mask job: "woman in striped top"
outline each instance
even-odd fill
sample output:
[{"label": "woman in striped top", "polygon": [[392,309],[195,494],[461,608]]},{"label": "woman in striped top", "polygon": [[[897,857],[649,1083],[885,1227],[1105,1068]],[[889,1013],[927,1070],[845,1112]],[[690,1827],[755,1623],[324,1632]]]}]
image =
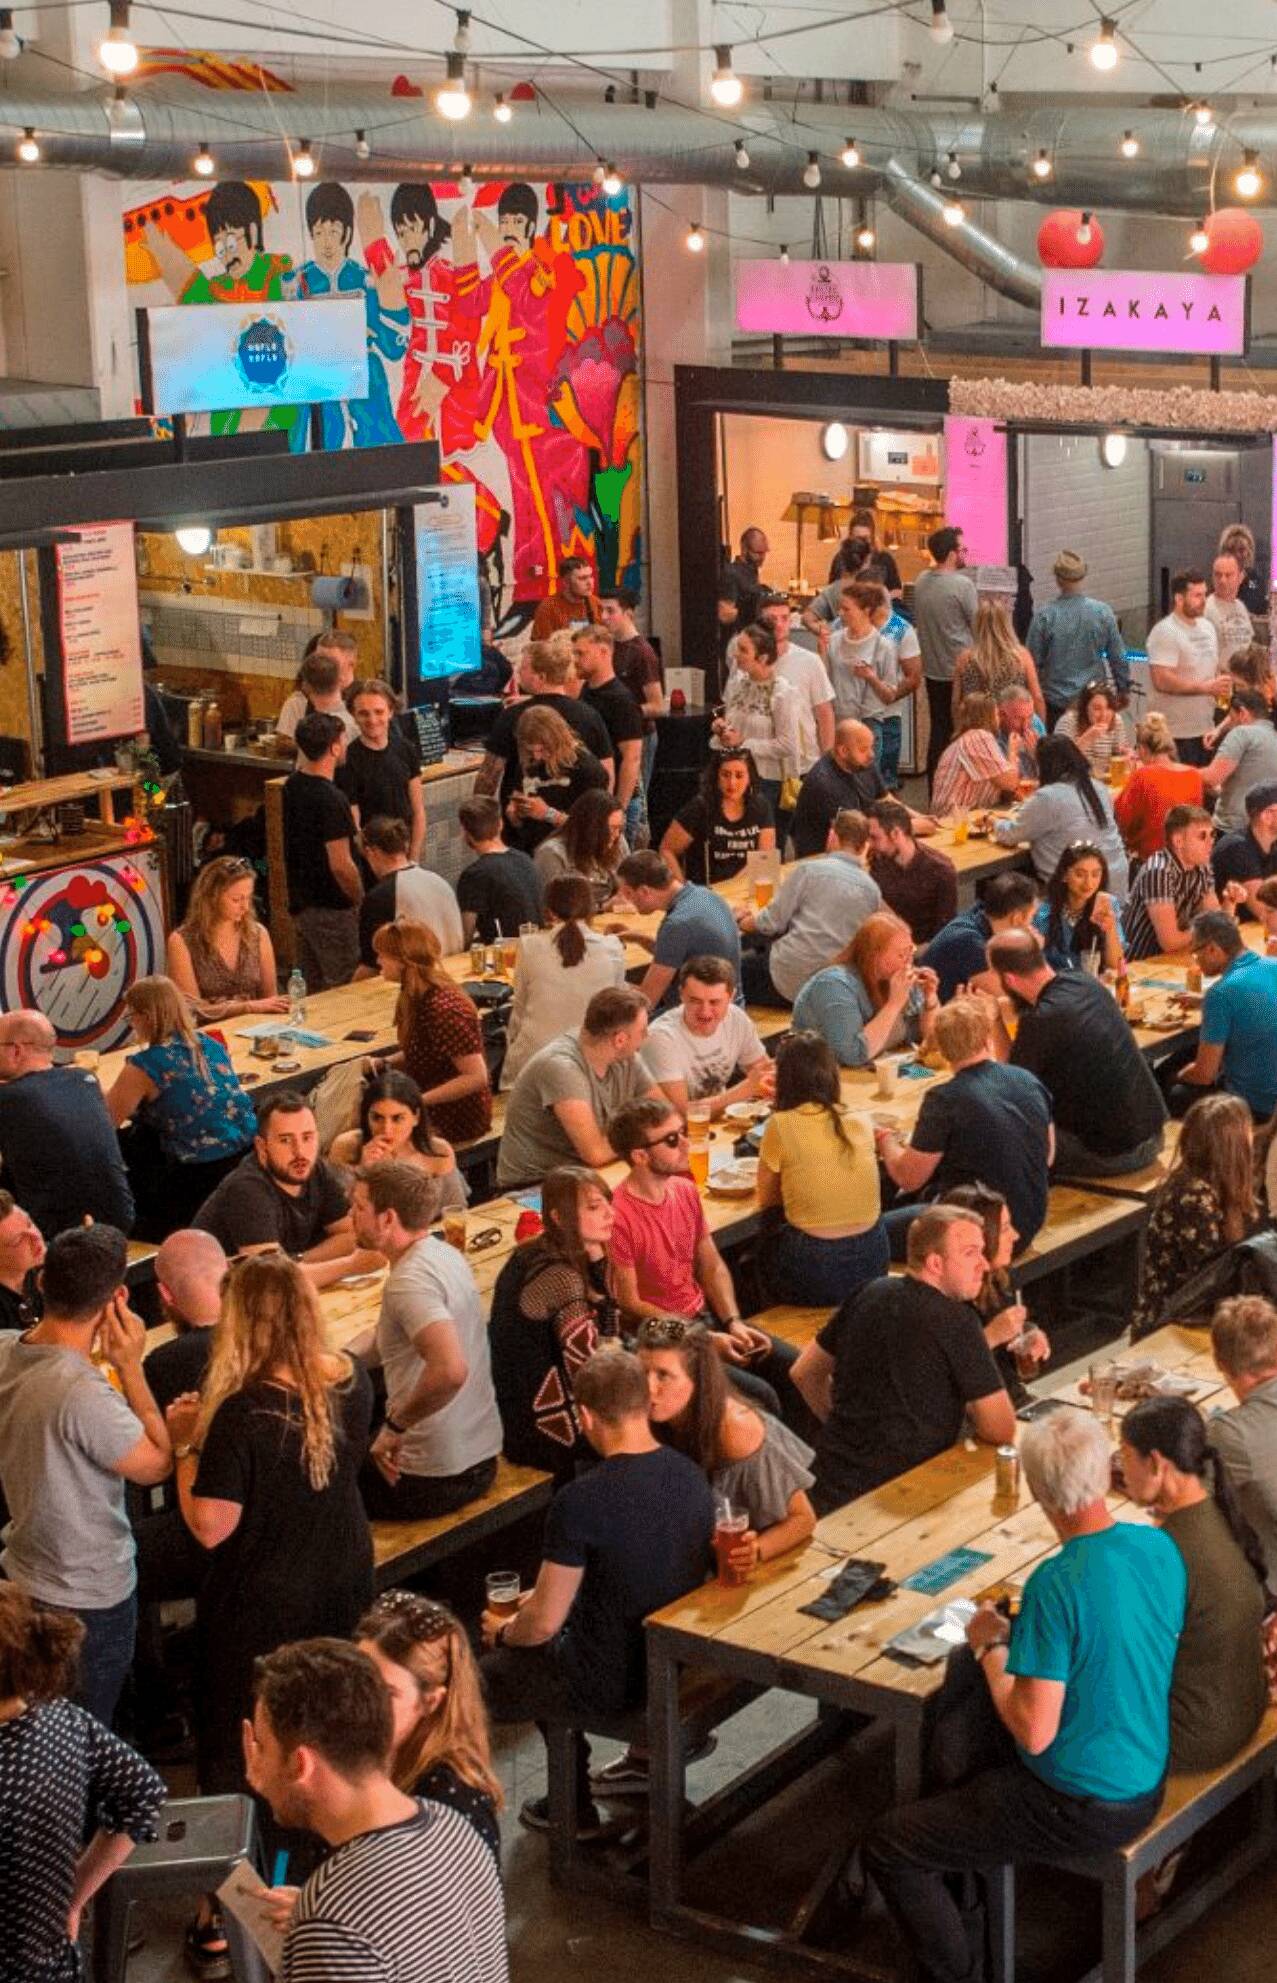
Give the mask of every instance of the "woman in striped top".
[{"label": "woman in striped top", "polygon": [[990,808],[1015,796],[1019,783],[1019,769],[1008,758],[999,740],[997,706],[993,696],[977,692],[964,698],[957,710],[957,730],[953,741],[943,751],[936,767],[932,785],[931,808],[937,816],[978,808]]}]

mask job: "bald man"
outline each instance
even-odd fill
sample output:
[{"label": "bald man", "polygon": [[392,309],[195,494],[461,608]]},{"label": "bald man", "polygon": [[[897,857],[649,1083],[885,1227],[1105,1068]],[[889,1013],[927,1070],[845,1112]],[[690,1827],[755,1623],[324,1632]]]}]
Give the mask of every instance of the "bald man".
[{"label": "bald man", "polygon": [[153,1394],[163,1411],[180,1394],[200,1389],[211,1351],[213,1328],[219,1318],[222,1283],[229,1263],[220,1242],[211,1233],[189,1228],[175,1232],[163,1242],[156,1257],[155,1274],[164,1314],[176,1333],[146,1356],[146,1372]]},{"label": "bald man", "polygon": [[57,1034],[41,1012],[21,1009],[0,1016],[0,1161],[4,1186],[28,1212],[47,1240],[88,1216],[128,1233],[134,1220],[134,1203],[118,1140],[96,1075],[76,1066],[52,1064]]},{"label": "bald man", "polygon": [[861,721],[847,717],[836,725],[832,748],[819,758],[803,780],[791,827],[794,854],[798,859],[826,851],[832,822],[840,811],[848,809],[863,813],[888,790],[874,760],[873,732]]}]

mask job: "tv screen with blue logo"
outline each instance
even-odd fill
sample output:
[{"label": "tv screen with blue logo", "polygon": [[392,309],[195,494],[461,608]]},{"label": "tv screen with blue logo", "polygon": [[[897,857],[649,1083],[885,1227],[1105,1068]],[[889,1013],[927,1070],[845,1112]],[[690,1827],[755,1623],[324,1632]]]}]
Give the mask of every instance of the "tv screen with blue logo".
[{"label": "tv screen with blue logo", "polygon": [[199,304],[156,307],[145,312],[149,353],[148,412],[164,416],[247,408],[362,400],[368,396],[367,328],[362,296],[336,297],[297,301],[247,301],[243,305]]}]

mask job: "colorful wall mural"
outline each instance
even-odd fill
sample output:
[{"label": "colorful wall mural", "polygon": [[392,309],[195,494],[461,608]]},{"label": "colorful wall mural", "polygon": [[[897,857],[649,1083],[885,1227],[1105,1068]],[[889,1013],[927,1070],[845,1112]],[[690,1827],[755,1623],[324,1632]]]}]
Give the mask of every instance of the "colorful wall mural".
[{"label": "colorful wall mural", "polygon": [[519,621],[554,587],[560,561],[570,553],[590,557],[602,586],[639,582],[641,519],[641,442],[639,430],[639,283],[628,194],[611,197],[592,185],[422,182],[382,187],[319,179],[310,184],[227,181],[144,187],[122,215],[130,303],[253,303],[357,293],[365,299],[370,396],[319,408],[228,409],[209,418],[212,432],[235,432],[257,423],[284,428],[297,451],[437,438],[447,479],[474,485],[480,545],[508,619]]}]

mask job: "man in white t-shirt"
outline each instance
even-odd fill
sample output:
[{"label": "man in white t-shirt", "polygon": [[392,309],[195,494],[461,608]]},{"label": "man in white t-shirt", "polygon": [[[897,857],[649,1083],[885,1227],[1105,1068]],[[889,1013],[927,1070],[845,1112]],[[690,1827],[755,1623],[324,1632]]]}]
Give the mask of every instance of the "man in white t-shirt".
[{"label": "man in white t-shirt", "polygon": [[1201,571],[1189,570],[1176,573],[1171,584],[1173,611],[1150,629],[1147,642],[1153,703],[1163,709],[1181,761],[1199,767],[1209,760],[1202,736],[1212,725],[1216,696],[1232,694],[1232,678],[1221,670],[1216,628],[1206,616],[1207,582]]},{"label": "man in white t-shirt", "polygon": [[778,659],[776,672],[798,691],[801,703],[799,775],[805,775],[820,756],[832,747],[835,724],[834,711],[834,691],[825,667],[818,655],[794,643],[791,638],[791,608],[783,595],[766,595],[760,607],[760,620],[772,630],[777,642]]},{"label": "man in white t-shirt", "polygon": [[1244,651],[1254,640],[1254,630],[1250,615],[1239,596],[1245,573],[1237,556],[1232,551],[1220,551],[1212,564],[1212,590],[1205,607],[1205,616],[1215,628],[1221,665],[1226,667],[1234,655]]},{"label": "man in white t-shirt", "polygon": [[[755,1027],[743,1007],[733,1003],[737,975],[729,961],[710,956],[690,958],[679,970],[679,1006],[663,1015],[650,1026],[643,1055],[655,1085],[674,1107],[685,1114],[689,1101],[708,1101],[712,1119],[720,1116],[729,1104],[771,1094],[774,1083],[772,1064]],[[733,1076],[739,1068],[743,1077],[733,1083]]]},{"label": "man in white t-shirt", "polygon": [[380,974],[373,941],[378,930],[388,923],[404,918],[422,922],[435,933],[443,956],[458,953],[464,946],[462,916],[454,889],[444,877],[411,861],[408,854],[408,829],[402,820],[381,818],[367,822],[362,837],[364,858],[375,880],[361,901],[359,915],[360,963],[354,974],[354,982]]},{"label": "man in white t-shirt", "polygon": [[343,724],[348,743],[359,737],[359,727],[347,706],[345,696],[354,681],[357,653],[352,637],[337,630],[318,638],[303,660],[298,677],[298,685],[285,700],[276,719],[276,748],[285,753],[293,752],[296,727],[309,710],[336,715]]}]

